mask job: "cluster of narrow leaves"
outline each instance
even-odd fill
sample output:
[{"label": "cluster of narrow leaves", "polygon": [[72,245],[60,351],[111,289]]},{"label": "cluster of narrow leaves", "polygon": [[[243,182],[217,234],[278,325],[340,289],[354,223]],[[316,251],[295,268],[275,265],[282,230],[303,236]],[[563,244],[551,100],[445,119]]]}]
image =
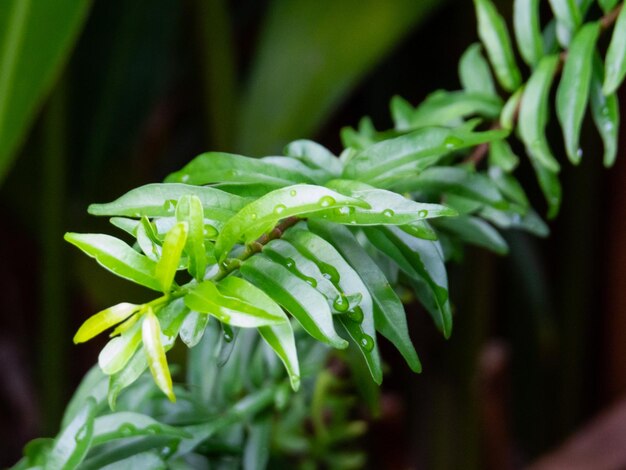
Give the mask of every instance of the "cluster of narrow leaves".
[{"label": "cluster of narrow leaves", "polygon": [[[612,165],[617,149],[618,106],[615,91],[626,74],[626,11],[614,1],[582,2],[550,0],[556,18],[541,28],[538,0],[515,0],[513,25],[520,55],[529,68],[529,78],[525,84],[506,25],[490,0],[475,0],[481,44],[470,45],[459,64],[462,91],[437,91],[416,107],[397,97],[391,101],[394,128],[380,133],[366,117],[356,129],[347,128],[341,133],[345,149],[337,156],[315,142],[300,140],[287,145],[283,155],[257,159],[217,152],[202,154],[161,183],[136,188],[111,203],[91,205],[90,214],[111,217],[110,222],[129,236],[130,243],[109,235],[68,233],[65,238],[114,274],[158,292],[155,300],[142,304],[121,303],[94,315],[83,324],[73,339],[79,344],[113,327],[110,340],[100,354],[97,393],[87,384],[79,407],[75,404],[58,439],[39,447],[64,462],[110,462],[97,444],[125,436],[117,413],[96,416],[106,394],[110,408],[115,409],[121,391],[130,386],[137,390],[148,368],[158,388],[172,401],[182,396],[186,404],[177,408],[160,400],[156,411],[176,415],[166,421],[196,423],[185,428],[150,422],[144,427],[161,426],[167,441],[141,445],[135,453],[158,447],[170,449],[161,459],[197,451],[219,427],[243,421],[252,429],[259,412],[267,407],[282,384],[276,359],[282,362],[292,389],[297,391],[305,375],[302,358],[321,346],[357,353],[374,383],[380,384],[383,377],[378,337],[389,339],[416,373],[422,368],[408,331],[405,310],[395,289],[408,288],[432,317],[437,328],[448,338],[452,330],[452,313],[445,263],[461,257],[464,244],[474,244],[504,255],[508,247],[497,229],[519,228],[544,237],[548,227],[530,206],[525,191],[512,173],[521,162],[507,139],[515,132],[522,141],[548,203],[548,216],[556,215],[560,203],[559,166],[546,137],[551,85],[562,71],[556,95],[556,109],[569,159],[578,164],[580,128],[588,103],[605,145],[604,164]],[[194,393],[173,384],[166,354],[179,337],[191,349],[190,384],[203,383],[204,401],[235,410],[219,416],[193,411]],[[596,46],[600,33],[616,22],[604,62]],[[596,22],[584,19],[600,7],[607,13]],[[127,418],[137,430],[148,416]],[[260,395],[263,406],[245,408]],[[65,445],[65,434],[72,435],[74,446]],[[505,101],[497,90],[511,94]],[[232,367],[220,369],[228,361]]]}]

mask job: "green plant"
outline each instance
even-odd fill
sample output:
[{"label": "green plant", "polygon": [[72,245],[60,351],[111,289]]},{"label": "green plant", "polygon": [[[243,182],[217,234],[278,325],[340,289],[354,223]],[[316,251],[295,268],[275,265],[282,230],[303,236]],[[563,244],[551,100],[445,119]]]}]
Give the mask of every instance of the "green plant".
[{"label": "green plant", "polygon": [[[156,299],[144,304],[118,304],[88,319],[73,338],[81,343],[114,326],[112,337],[69,405],[58,438],[32,441],[18,467],[97,468],[124,461],[145,467],[194,467],[217,461],[254,468],[268,463],[270,442],[279,460],[293,458],[308,466],[320,461],[340,469],[362,465],[363,455],[345,443],[364,433],[364,424],[352,418],[349,384],[324,370],[331,347],[342,352],[360,392],[375,408],[377,387],[383,376],[377,332],[393,343],[416,373],[422,368],[409,336],[403,306],[394,288],[408,287],[447,338],[453,329],[445,261],[462,257],[463,244],[474,244],[504,254],[508,246],[495,228],[519,228],[544,237],[548,228],[532,208],[513,172],[520,162],[507,140],[516,132],[524,145],[547,201],[549,218],[557,215],[560,202],[559,166],[546,136],[550,92],[557,73],[562,72],[556,94],[556,113],[562,129],[567,156],[575,164],[580,161],[579,132],[588,105],[605,145],[604,163],[613,164],[617,149],[618,106],[615,91],[626,74],[626,11],[614,1],[598,2],[606,14],[596,21],[584,20],[592,2],[550,1],[556,18],[540,30],[538,1],[516,0],[514,22],[519,52],[531,71],[524,84],[505,23],[489,0],[475,0],[482,45],[471,45],[459,63],[462,91],[437,91],[416,107],[397,97],[390,104],[395,129],[378,132],[368,119],[341,133],[345,149],[338,157],[312,141],[294,141],[285,148],[285,156],[256,159],[221,153],[204,153],[160,184],[138,187],[111,203],[90,205],[89,213],[107,217],[132,239],[133,247],[109,235],[69,233],[65,238],[117,275],[161,293]],[[185,386],[173,385],[165,354],[179,337],[189,347]],[[604,63],[595,46],[600,33],[616,24]],[[499,86],[511,96],[503,102],[482,51],[484,47]]]}]

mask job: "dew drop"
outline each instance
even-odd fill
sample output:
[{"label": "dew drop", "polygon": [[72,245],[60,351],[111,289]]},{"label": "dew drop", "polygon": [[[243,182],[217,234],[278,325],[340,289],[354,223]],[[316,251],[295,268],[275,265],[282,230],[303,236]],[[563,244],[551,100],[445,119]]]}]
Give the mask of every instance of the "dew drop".
[{"label": "dew drop", "polygon": [[423,218],[427,217],[428,215],[428,211],[423,209],[423,210],[418,211],[418,217]]},{"label": "dew drop", "polygon": [[285,205],[279,204],[274,207],[274,213],[278,215],[284,212],[286,208]]},{"label": "dew drop", "polygon": [[257,218],[257,214],[255,213],[251,213],[250,215],[250,219],[252,220],[256,220]]},{"label": "dew drop", "polygon": [[349,307],[349,303],[345,295],[341,294],[334,300],[333,305],[334,309],[338,311],[339,312],[345,312],[347,311]]},{"label": "dew drop", "polygon": [[359,342],[360,346],[368,352],[373,350],[374,346],[374,341],[368,334],[364,334],[360,337]]},{"label": "dew drop", "polygon": [[335,199],[333,197],[329,196],[323,196],[319,201],[319,205],[322,207],[328,207],[336,203]]},{"label": "dew drop", "polygon": [[361,308],[360,307],[356,307],[349,311],[348,311],[347,315],[350,320],[357,323],[361,323],[362,322],[364,318],[364,314]]},{"label": "dew drop", "polygon": [[289,193],[291,197],[295,197],[297,194],[296,190],[291,190]]},{"label": "dew drop", "polygon": [[147,433],[153,435],[160,434],[161,432],[160,426],[153,424],[151,425],[149,425],[145,428]]},{"label": "dew drop", "polygon": [[461,147],[464,143],[465,142],[461,139],[455,136],[449,136],[444,140],[444,144],[446,148],[446,149],[451,150]]},{"label": "dew drop", "polygon": [[176,201],[172,200],[167,200],[164,204],[164,206],[163,207],[165,211],[169,213],[173,213],[176,207]]},{"label": "dew drop", "polygon": [[389,209],[385,209],[382,213],[384,217],[391,218],[395,214],[393,210]]},{"label": "dew drop", "polygon": [[235,170],[230,170],[226,172],[227,177],[228,177],[232,178],[237,176],[238,174],[239,173]]},{"label": "dew drop", "polygon": [[285,266],[290,269],[295,267],[295,261],[291,258],[287,258],[285,261]]},{"label": "dew drop", "polygon": [[604,127],[605,131],[609,132],[613,130],[613,124],[610,122],[606,122],[603,127]]},{"label": "dew drop", "polygon": [[317,287],[317,283],[316,279],[310,277],[306,277],[305,280],[308,284],[315,288]]},{"label": "dew drop", "polygon": [[188,182],[188,181],[190,177],[188,174],[186,174],[181,177],[181,181],[184,183]]},{"label": "dew drop", "polygon": [[79,443],[85,439],[87,435],[87,427],[86,425],[81,427],[75,436],[75,442]]},{"label": "dew drop", "polygon": [[576,153],[579,158],[581,158],[583,156],[583,152],[582,148],[579,148]]},{"label": "dew drop", "polygon": [[124,423],[126,424],[122,424],[118,429],[118,432],[124,436],[129,436],[133,434],[136,430],[135,426],[129,423]]},{"label": "dew drop", "polygon": [[207,238],[212,238],[216,236],[217,236],[218,232],[216,228],[211,225],[208,225],[208,224],[204,226],[204,236]]}]

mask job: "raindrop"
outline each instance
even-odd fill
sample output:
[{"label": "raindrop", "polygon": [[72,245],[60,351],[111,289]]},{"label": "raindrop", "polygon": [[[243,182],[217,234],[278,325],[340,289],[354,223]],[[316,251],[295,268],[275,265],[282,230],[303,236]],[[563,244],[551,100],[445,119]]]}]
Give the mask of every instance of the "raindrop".
[{"label": "raindrop", "polygon": [[257,218],[257,214],[255,213],[251,213],[250,215],[250,219],[252,220],[256,220]]},{"label": "raindrop", "polygon": [[582,148],[579,148],[577,151],[577,155],[580,159],[583,155],[583,151]]},{"label": "raindrop", "polygon": [[74,440],[78,443],[86,438],[87,434],[87,426],[85,425],[81,427],[75,436]]},{"label": "raindrop", "polygon": [[391,218],[395,214],[393,210],[389,209],[385,209],[382,213],[384,217]]},{"label": "raindrop", "polygon": [[306,277],[305,280],[308,284],[315,288],[316,286],[317,288],[317,283],[316,279],[310,277]]},{"label": "raindrop", "polygon": [[190,177],[188,174],[186,174],[181,177],[181,181],[184,183],[188,182],[188,181]]},{"label": "raindrop", "polygon": [[290,269],[295,267],[295,261],[291,258],[287,258],[285,261],[285,266]]},{"label": "raindrop", "polygon": [[274,207],[274,213],[276,214],[280,214],[284,212],[286,208],[284,205],[280,204],[279,204]]},{"label": "raindrop", "polygon": [[133,434],[136,430],[135,426],[129,423],[124,423],[126,424],[122,424],[118,429],[118,432],[124,436],[129,436]]},{"label": "raindrop", "polygon": [[349,307],[349,303],[345,295],[341,294],[334,300],[333,305],[334,309],[338,311],[339,312],[345,312],[347,311]]},{"label": "raindrop", "polygon": [[322,207],[328,207],[336,203],[335,199],[333,197],[329,196],[325,196],[321,198],[320,197],[319,204]]},{"label": "raindrop", "polygon": [[461,147],[464,143],[463,140],[455,136],[449,136],[444,141],[445,148],[451,150]]},{"label": "raindrop", "polygon": [[427,217],[428,215],[428,211],[423,209],[423,210],[418,211],[418,217],[423,218]]},{"label": "raindrop", "polygon": [[349,311],[348,311],[347,315],[350,320],[357,323],[361,323],[362,322],[364,318],[364,314],[361,308],[359,307],[355,307],[355,308]]},{"label": "raindrop", "polygon": [[162,433],[160,428],[159,425],[151,424],[153,425],[149,425],[145,428],[147,433],[150,434],[154,435]]},{"label": "raindrop", "polygon": [[292,190],[289,192],[290,196],[295,197],[297,194],[296,190]]},{"label": "raindrop", "polygon": [[374,341],[368,334],[364,334],[360,337],[359,342],[360,346],[368,352],[373,350],[374,346]]}]

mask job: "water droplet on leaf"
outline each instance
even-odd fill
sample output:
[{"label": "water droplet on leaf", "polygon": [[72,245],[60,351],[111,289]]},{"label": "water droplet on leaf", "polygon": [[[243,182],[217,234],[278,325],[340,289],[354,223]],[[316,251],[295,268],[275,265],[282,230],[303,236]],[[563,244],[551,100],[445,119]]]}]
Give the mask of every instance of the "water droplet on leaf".
[{"label": "water droplet on leaf", "polygon": [[365,334],[363,334],[359,340],[359,343],[362,348],[369,352],[373,350],[374,346],[374,340],[369,335]]},{"label": "water droplet on leaf", "polygon": [[329,196],[325,196],[321,198],[320,197],[319,204],[322,207],[328,207],[336,203],[335,199],[333,197]]}]

